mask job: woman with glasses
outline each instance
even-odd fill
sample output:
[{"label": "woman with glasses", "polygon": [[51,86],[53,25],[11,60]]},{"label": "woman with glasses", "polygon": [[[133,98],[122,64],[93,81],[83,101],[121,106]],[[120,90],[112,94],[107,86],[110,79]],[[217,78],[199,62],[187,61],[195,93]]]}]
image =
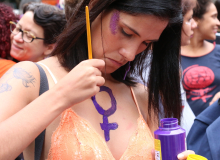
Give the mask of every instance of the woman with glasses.
[{"label": "woman with glasses", "polygon": [[57,7],[40,3],[29,3],[24,6],[23,12],[24,14],[21,19],[17,22],[11,21],[10,23],[11,37],[11,49],[10,54],[15,60],[20,61],[31,61],[36,62],[45,58],[49,56],[54,48],[56,43],[56,38],[62,31],[66,23],[64,12],[57,8]]}]

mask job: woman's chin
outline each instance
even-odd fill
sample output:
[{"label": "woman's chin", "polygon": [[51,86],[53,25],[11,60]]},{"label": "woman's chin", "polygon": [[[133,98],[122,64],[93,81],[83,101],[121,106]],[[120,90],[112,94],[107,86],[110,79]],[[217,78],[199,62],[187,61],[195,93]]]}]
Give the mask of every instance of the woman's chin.
[{"label": "woman's chin", "polygon": [[101,69],[102,74],[104,75],[106,75],[104,74],[109,75],[116,71],[118,69],[112,68],[107,68],[103,67],[105,68]]},{"label": "woman's chin", "polygon": [[10,53],[10,56],[15,59],[19,61],[22,61],[22,57],[24,56],[20,53],[18,53],[12,50]]}]

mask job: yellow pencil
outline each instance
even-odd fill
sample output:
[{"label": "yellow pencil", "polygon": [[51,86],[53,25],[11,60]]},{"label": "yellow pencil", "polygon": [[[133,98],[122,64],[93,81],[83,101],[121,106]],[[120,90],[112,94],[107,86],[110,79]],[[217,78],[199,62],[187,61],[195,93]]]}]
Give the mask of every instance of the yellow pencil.
[{"label": "yellow pencil", "polygon": [[87,5],[85,9],[86,15],[86,21],[87,35],[88,50],[88,58],[91,59],[92,59],[92,53],[91,38],[90,23],[89,14],[89,10]]}]

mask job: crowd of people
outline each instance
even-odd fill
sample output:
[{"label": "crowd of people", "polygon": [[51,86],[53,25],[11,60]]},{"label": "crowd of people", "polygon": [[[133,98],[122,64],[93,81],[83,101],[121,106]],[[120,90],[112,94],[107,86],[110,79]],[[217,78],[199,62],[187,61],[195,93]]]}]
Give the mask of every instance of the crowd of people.
[{"label": "crowd of people", "polygon": [[[51,160],[66,159],[121,159],[140,159],[155,160],[154,149],[154,131],[157,130],[160,119],[172,117],[177,118],[180,124],[186,131],[186,135],[190,134],[190,130],[195,118],[202,112],[220,98],[220,77],[218,77],[218,69],[220,65],[220,48],[218,44],[206,40],[216,40],[216,34],[220,25],[217,7],[212,0],[91,0],[84,0],[78,1],[66,0],[64,4],[64,11],[58,7],[42,3],[26,3],[23,7],[23,15],[14,15],[12,8],[4,4],[0,4],[0,35],[0,131],[0,159],[14,160],[22,153],[25,160],[35,160],[46,159]],[[89,6],[90,11],[91,29],[92,52],[93,59],[88,59],[88,53],[86,27],[85,6]],[[189,154],[195,154],[194,150],[187,150],[177,156],[179,160],[185,160]]]}]

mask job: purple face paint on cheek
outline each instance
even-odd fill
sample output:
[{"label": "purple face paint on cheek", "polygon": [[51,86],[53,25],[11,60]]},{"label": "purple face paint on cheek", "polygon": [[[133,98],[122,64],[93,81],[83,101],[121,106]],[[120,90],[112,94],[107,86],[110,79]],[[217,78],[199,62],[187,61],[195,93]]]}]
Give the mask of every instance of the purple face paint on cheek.
[{"label": "purple face paint on cheek", "polygon": [[121,12],[118,11],[114,11],[116,12],[113,12],[110,22],[110,26],[111,32],[114,36],[117,32],[117,28],[119,19],[119,13]]},{"label": "purple face paint on cheek", "polygon": [[114,114],[117,108],[116,107],[117,104],[115,99],[112,93],[111,89],[105,86],[101,86],[100,88],[100,92],[103,91],[104,91],[108,93],[111,99],[111,106],[108,110],[104,110],[97,102],[95,96],[94,96],[91,98],[93,102],[94,106],[95,104],[96,109],[99,113],[99,114],[103,115],[103,123],[100,123],[101,129],[105,131],[104,132],[105,140],[108,141],[110,140],[110,135],[109,137],[110,131],[110,130],[114,130],[118,128],[118,124],[116,123],[109,123],[108,121],[108,117],[113,114]]}]

